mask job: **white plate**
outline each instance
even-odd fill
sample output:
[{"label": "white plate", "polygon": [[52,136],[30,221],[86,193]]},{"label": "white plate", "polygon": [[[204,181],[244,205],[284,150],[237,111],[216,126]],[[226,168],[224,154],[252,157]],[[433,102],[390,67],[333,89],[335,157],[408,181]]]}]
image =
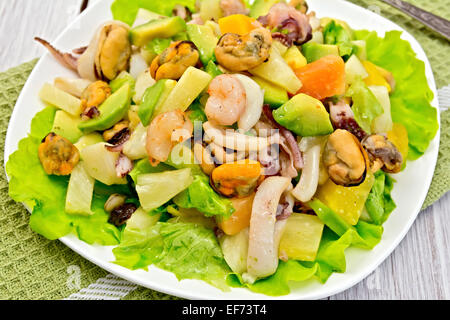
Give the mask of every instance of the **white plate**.
[{"label": "white plate", "polygon": [[[397,204],[397,208],[384,226],[385,230],[380,244],[370,251],[353,248],[346,250],[347,270],[344,274],[333,274],[324,286],[315,280],[292,284],[292,293],[279,299],[319,299],[338,293],[356,284],[372,272],[396,247],[410,228],[421,208],[431,182],[438,154],[439,132],[423,157],[414,162],[409,163],[406,170],[395,176],[396,182],[392,195]],[[271,298],[245,289],[234,289],[230,292],[223,292],[201,281],[193,280],[184,280],[179,282],[173,274],[151,266],[148,272],[142,270],[132,271],[111,263],[114,259],[111,248],[85,244],[74,236],[67,236],[59,239],[72,249],[90,261],[118,276],[148,288],[180,297],[194,299],[264,299]],[[5,164],[10,154],[17,149],[18,143],[29,131],[31,121],[35,114],[44,107],[38,97],[38,93],[44,82],[52,82],[56,76],[75,76],[72,72],[59,65],[49,54],[44,54],[30,76],[18,100],[12,115],[5,144]],[[381,36],[388,30],[403,30],[402,38],[410,42],[419,59],[425,62],[428,82],[435,95],[432,105],[438,107],[436,86],[430,64],[422,48],[413,37],[399,26],[372,12],[347,2],[334,0],[309,0],[310,8],[317,12],[318,17],[334,17],[348,22],[352,28],[374,30]],[[58,48],[68,50],[87,44],[100,23],[111,19],[110,5],[112,0],[97,1],[97,3],[77,18],[58,38],[54,43]]]}]

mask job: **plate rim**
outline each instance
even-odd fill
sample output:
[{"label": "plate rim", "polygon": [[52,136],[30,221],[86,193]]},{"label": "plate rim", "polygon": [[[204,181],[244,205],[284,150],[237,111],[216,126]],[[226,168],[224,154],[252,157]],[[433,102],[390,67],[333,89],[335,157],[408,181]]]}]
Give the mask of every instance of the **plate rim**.
[{"label": "plate rim", "polygon": [[[247,290],[248,299],[278,299],[282,300],[315,299],[322,299],[342,292],[352,287],[363,280],[370,274],[375,271],[398,246],[410,230],[413,223],[415,222],[428,193],[434,173],[438,157],[440,141],[440,119],[439,106],[434,104],[437,99],[437,89],[433,71],[428,58],[421,45],[409,32],[392,21],[365,8],[344,0],[334,0],[335,2],[352,7],[353,10],[361,10],[370,15],[376,15],[378,19],[382,19],[385,24],[394,26],[396,30],[402,31],[402,40],[406,37],[408,42],[414,41],[417,48],[413,48],[417,55],[419,52],[424,58],[425,68],[431,71],[427,80],[430,87],[434,94],[434,98],[432,102],[432,106],[437,109],[437,116],[439,124],[439,128],[434,139],[429,144],[436,143],[436,150],[432,156],[432,160],[433,174],[427,177],[425,197],[418,202],[418,208],[402,228],[402,232],[394,239],[387,250],[383,251],[377,261],[364,271],[352,276],[352,280],[334,289],[327,290],[327,292],[320,294],[306,294],[306,298],[294,297],[292,290],[290,294],[278,297],[273,297],[259,294],[252,292],[247,289],[232,289],[235,290]],[[188,293],[185,289],[174,287],[148,280],[140,280],[139,276],[127,269],[113,264],[112,262],[102,260],[94,254],[80,250],[77,244],[78,239],[72,235],[68,235],[59,239],[59,240],[78,254],[105,270],[119,277],[147,288],[171,295],[188,299],[210,299],[212,298],[201,294]],[[4,166],[6,172],[6,164],[10,156],[15,150],[8,141],[12,138],[10,130],[18,114],[16,106],[21,104],[27,91],[32,82],[27,80],[23,87],[14,107],[9,123],[5,140],[4,159]],[[85,16],[104,4],[99,1],[90,7],[81,14],[58,35],[54,42],[60,41],[67,31],[71,29],[73,25],[83,20]],[[42,58],[51,54],[46,52],[37,63],[28,78],[30,80],[38,68],[46,60]],[[225,297],[228,299],[233,299],[232,294]],[[187,280],[189,281],[204,282],[200,280]],[[150,270],[157,267],[149,266]],[[321,0],[309,0],[315,2]],[[9,178],[5,172],[8,182]],[[158,268],[159,270],[168,271]]]}]

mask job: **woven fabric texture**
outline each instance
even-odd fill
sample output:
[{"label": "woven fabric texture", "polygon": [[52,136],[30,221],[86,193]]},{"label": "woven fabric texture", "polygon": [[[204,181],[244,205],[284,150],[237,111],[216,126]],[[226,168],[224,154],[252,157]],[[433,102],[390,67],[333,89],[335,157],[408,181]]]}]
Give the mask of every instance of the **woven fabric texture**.
[{"label": "woven fabric texture", "polygon": [[[0,179],[0,299],[150,299],[178,299],[171,296],[136,286],[113,276],[83,258],[58,241],[49,241],[31,231],[28,225],[29,214],[23,206],[10,199],[8,195],[8,186],[2,162]],[[401,25],[417,38],[424,48],[431,62],[439,88],[450,84],[450,68],[447,55],[449,48],[449,42],[398,11],[378,1],[362,0],[350,0],[354,3],[375,11]],[[0,151],[4,153],[4,142],[10,116],[19,94],[37,60],[35,60],[0,74]],[[429,206],[450,189],[450,110],[441,113],[441,145],[438,163],[432,185],[424,207]],[[443,1],[414,0],[410,2],[450,19],[450,6]],[[441,101],[447,101],[444,96]]]}]

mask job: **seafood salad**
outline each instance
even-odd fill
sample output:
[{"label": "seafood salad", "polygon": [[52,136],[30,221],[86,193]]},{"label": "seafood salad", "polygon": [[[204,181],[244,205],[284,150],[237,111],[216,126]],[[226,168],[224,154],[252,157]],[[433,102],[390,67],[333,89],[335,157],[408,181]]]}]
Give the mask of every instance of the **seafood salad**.
[{"label": "seafood salad", "polygon": [[7,164],[11,197],[28,205],[32,210],[30,225],[33,230],[49,239],[57,239],[71,233],[89,244],[112,245],[116,264],[131,269],[146,269],[151,265],[173,272],[178,278],[203,280],[222,290],[239,287],[273,296],[289,294],[289,282],[315,278],[324,284],[333,272],[345,272],[345,248],[354,246],[369,250],[381,241],[384,223],[396,206],[391,194],[397,174],[425,152],[438,129],[436,111],[430,104],[431,98],[422,63],[398,32],[390,32],[380,39],[375,32],[351,29],[350,23],[330,17],[320,17],[302,0],[255,0],[250,4],[242,0],[166,0],[164,6],[153,0],[133,9],[116,0],[112,6],[114,20],[100,23],[89,40],[67,53],[44,39],[36,37],[63,66],[73,71],[73,78],[58,77],[42,86],[38,96],[47,107],[35,116],[29,136],[23,140]]}]

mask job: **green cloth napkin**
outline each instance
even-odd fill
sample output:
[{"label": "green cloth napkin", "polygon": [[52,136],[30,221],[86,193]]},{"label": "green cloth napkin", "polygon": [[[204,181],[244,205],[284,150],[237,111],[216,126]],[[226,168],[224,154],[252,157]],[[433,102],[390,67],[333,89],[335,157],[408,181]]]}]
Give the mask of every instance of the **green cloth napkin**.
[{"label": "green cloth napkin", "polygon": [[[23,206],[10,199],[8,195],[8,185],[2,164],[0,184],[0,299],[62,299],[70,296],[78,298],[173,299],[177,298],[151,290],[136,286],[111,276],[107,272],[86,260],[58,241],[50,241],[32,232],[28,225],[29,213]],[[375,10],[404,27],[420,41],[430,59],[439,87],[450,84],[450,67],[447,55],[449,48],[449,42],[406,16],[378,1],[352,0],[356,4]],[[4,153],[4,142],[10,116],[19,94],[37,60],[35,60],[0,74],[0,152]],[[441,113],[441,144],[438,162],[433,180],[424,208],[432,204],[450,189],[450,110]],[[411,2],[450,19],[450,6],[434,1],[416,0]]]}]

